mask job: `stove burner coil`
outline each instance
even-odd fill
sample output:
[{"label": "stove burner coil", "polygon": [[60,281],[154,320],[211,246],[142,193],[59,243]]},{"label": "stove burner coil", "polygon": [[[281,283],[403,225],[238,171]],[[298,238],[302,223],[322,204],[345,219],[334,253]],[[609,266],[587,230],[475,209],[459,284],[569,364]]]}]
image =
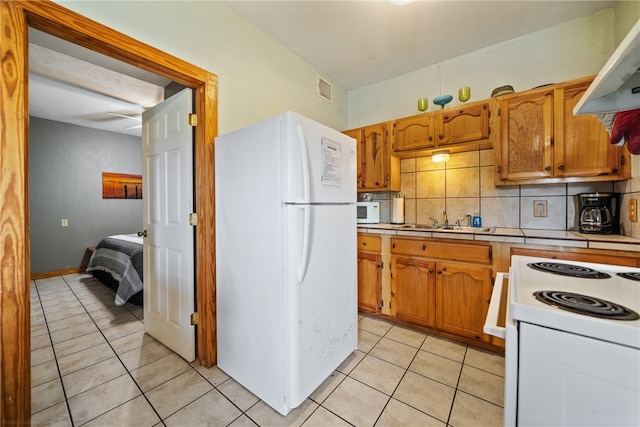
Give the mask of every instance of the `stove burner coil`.
[{"label": "stove burner coil", "polygon": [[617,275],[626,279],[632,280],[635,281],[640,281],[640,272],[624,272],[620,273],[617,273]]},{"label": "stove burner coil", "polygon": [[609,274],[578,265],[550,262],[538,262],[536,263],[528,263],[527,266],[536,270],[549,273],[566,276],[582,278],[599,279],[606,279],[611,277]]},{"label": "stove burner coil", "polygon": [[640,318],[639,314],[628,308],[612,302],[591,296],[561,291],[546,290],[533,292],[534,297],[539,301],[557,308],[579,314],[584,314],[594,317],[618,320],[636,320]]}]

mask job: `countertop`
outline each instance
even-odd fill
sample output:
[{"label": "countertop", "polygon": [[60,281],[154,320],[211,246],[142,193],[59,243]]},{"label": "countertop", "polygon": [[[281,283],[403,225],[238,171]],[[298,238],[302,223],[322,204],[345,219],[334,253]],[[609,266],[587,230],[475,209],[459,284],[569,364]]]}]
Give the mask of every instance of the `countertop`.
[{"label": "countertop", "polygon": [[640,239],[622,235],[607,235],[587,234],[574,231],[520,229],[496,227],[487,232],[469,232],[449,230],[426,230],[402,228],[403,224],[378,223],[380,224],[358,224],[358,232],[365,233],[391,234],[401,236],[431,237],[464,240],[486,241],[557,246],[568,246],[581,248],[604,249],[640,252]]}]

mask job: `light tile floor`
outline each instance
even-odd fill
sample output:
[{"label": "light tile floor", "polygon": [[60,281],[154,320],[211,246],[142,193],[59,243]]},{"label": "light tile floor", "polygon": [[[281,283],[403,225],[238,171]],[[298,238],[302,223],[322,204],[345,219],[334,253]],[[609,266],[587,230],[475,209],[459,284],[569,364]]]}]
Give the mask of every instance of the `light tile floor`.
[{"label": "light tile floor", "polygon": [[411,329],[373,317],[361,315],[359,322],[359,347],[305,402],[286,417],[280,415],[218,368],[205,369],[196,362],[190,364],[144,332],[141,308],[133,305],[115,307],[113,292],[87,274],[72,274],[32,282],[31,297],[32,393],[32,425],[85,426],[256,426],[498,426],[502,424],[504,375],[504,360],[501,356]]}]

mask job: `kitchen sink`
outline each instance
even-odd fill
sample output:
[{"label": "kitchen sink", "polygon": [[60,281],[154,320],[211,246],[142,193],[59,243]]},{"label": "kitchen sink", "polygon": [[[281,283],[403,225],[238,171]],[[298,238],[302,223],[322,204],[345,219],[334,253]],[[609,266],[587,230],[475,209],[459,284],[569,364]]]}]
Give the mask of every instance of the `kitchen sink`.
[{"label": "kitchen sink", "polygon": [[493,232],[492,228],[488,227],[479,227],[459,226],[454,226],[452,227],[453,231],[474,232]]},{"label": "kitchen sink", "polygon": [[414,230],[437,231],[446,231],[471,233],[484,232],[492,232],[495,230],[490,227],[478,227],[443,225],[414,224],[404,224],[400,225],[394,226],[394,228],[404,230]]},{"label": "kitchen sink", "polygon": [[401,229],[406,229],[427,230],[436,230],[445,229],[446,227],[447,226],[439,225],[417,224],[402,224],[404,225],[399,225],[394,227],[394,228]]}]

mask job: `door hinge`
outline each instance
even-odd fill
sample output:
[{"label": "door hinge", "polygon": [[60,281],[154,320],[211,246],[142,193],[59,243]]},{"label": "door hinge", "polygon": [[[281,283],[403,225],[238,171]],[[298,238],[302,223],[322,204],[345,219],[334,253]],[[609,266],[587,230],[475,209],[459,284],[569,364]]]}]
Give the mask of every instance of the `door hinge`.
[{"label": "door hinge", "polygon": [[199,323],[199,316],[198,312],[193,312],[195,313],[191,313],[190,318],[190,325],[198,325]]},{"label": "door hinge", "polygon": [[194,127],[197,126],[197,114],[193,113],[189,113],[188,118],[188,123],[189,125]]},{"label": "door hinge", "polygon": [[189,216],[189,225],[192,226],[197,226],[198,224],[198,220],[197,213],[190,213]]}]

